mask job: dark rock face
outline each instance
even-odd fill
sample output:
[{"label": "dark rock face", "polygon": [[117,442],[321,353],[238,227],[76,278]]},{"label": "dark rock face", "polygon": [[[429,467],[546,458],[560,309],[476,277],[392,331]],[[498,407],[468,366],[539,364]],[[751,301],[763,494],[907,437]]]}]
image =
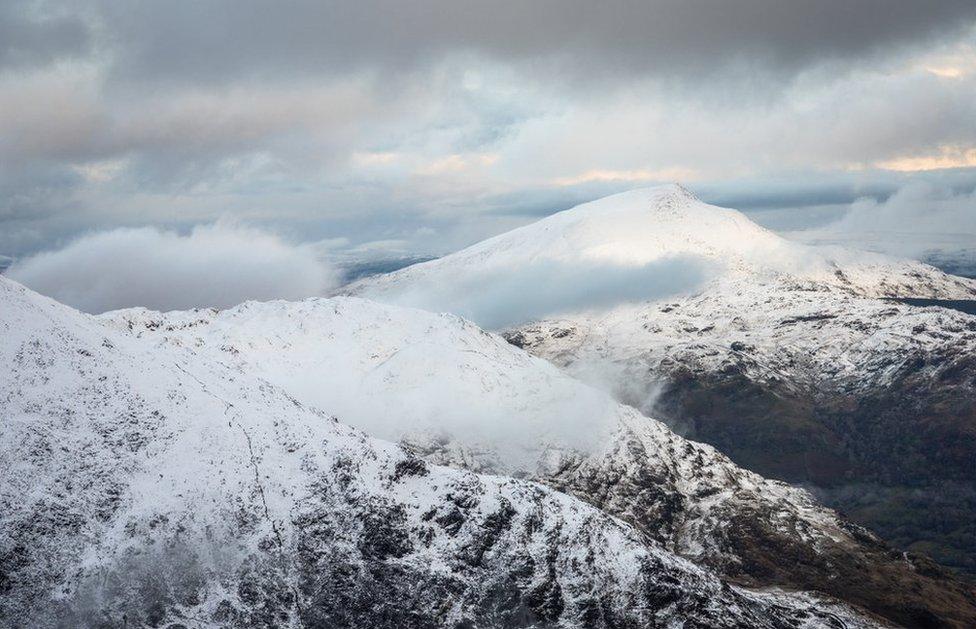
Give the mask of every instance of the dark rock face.
[{"label": "dark rock face", "polygon": [[[678,479],[640,460],[641,450],[636,444],[620,446],[605,466],[591,459],[563,467],[558,475],[539,480],[578,497],[624,519],[662,544],[718,571],[731,580],[753,586],[784,585],[794,589],[819,591],[855,604],[904,626],[918,626],[917,618],[930,617],[938,621],[935,626],[966,626],[976,621],[976,590],[927,558],[896,551],[869,532],[840,520],[833,531],[829,522],[817,523],[795,517],[796,510],[785,508],[774,499],[757,500],[749,477],[722,469],[721,484],[702,482],[702,488],[685,499],[673,488]],[[703,479],[716,467],[713,461],[700,460],[696,476]],[[700,504],[715,503],[710,512],[702,512]],[[716,495],[722,482],[725,486],[726,497]]]},{"label": "dark rock face", "polygon": [[798,392],[776,382],[758,382],[737,371],[700,374],[675,371],[650,412],[686,427],[686,436],[715,445],[737,463],[763,475],[810,487],[823,501],[903,549],[923,552],[949,567],[976,574],[976,514],[974,473],[976,464],[976,364],[971,356],[918,358],[942,364],[936,375],[920,373],[918,362],[908,362],[886,386],[855,393],[824,390]]},{"label": "dark rock face", "polygon": [[[171,627],[199,625],[243,629],[286,626],[331,628],[368,626],[385,628],[586,626],[635,628],[662,625],[675,618],[708,627],[795,627],[802,621],[830,620],[836,611],[819,611],[818,602],[768,601],[741,592],[651,546],[604,515],[536,487],[513,487],[506,497],[494,497],[492,488],[473,475],[448,473],[437,479],[446,499],[436,501],[432,510],[460,513],[461,527],[455,519],[408,517],[409,506],[363,490],[373,484],[350,458],[341,458],[326,469],[315,469],[302,499],[291,512],[292,522],[281,527],[290,533],[280,536],[250,517],[225,519],[233,524],[213,539],[201,540],[181,525],[186,513],[128,523],[127,538],[97,570],[74,567],[66,574],[19,576],[8,590],[20,603],[0,610],[2,626],[63,627]],[[48,553],[52,559],[71,559],[72,553],[61,545]],[[247,551],[238,542],[256,537]],[[404,459],[388,465],[394,470]]]}]

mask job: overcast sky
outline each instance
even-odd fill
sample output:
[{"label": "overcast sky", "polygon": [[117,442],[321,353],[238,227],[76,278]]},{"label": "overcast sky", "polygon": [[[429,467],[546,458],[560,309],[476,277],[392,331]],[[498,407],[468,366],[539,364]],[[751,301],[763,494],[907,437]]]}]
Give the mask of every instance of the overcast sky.
[{"label": "overcast sky", "polygon": [[706,199],[742,209],[777,229],[888,227],[904,235],[932,203],[942,211],[937,228],[952,231],[957,217],[973,218],[976,181],[976,4],[972,0],[912,2],[885,0],[713,0],[470,2],[456,0],[255,2],[251,0],[176,0],[153,2],[0,0],[0,254],[17,258],[65,246],[86,234],[149,228],[166,243],[170,231],[190,237],[194,227],[222,221],[271,232],[281,241],[342,255],[442,253],[604,193],[660,182],[680,181]]}]

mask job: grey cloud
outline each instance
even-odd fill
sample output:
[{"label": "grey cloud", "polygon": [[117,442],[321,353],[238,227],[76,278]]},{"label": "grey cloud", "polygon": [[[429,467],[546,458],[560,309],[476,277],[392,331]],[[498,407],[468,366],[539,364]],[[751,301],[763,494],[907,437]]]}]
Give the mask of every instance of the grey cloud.
[{"label": "grey cloud", "polygon": [[141,306],[162,310],[209,306],[228,307],[247,300],[296,299],[323,294],[334,286],[337,275],[318,258],[310,247],[291,245],[266,232],[223,223],[198,227],[185,235],[150,228],[120,229],[88,235],[57,251],[42,253],[14,263],[6,272],[10,277],[41,293],[85,311],[95,313],[126,307]]},{"label": "grey cloud", "polygon": [[3,0],[0,4],[0,68],[20,68],[47,64],[59,58],[84,56],[89,52],[91,45],[91,32],[87,21],[76,15],[67,14],[65,10],[51,12],[46,3],[14,0]]},{"label": "grey cloud", "polygon": [[595,72],[590,78],[623,70],[667,75],[684,72],[709,74],[718,66],[759,63],[777,69],[793,70],[822,60],[845,59],[972,28],[976,7],[970,0],[940,0],[922,3],[879,0],[807,0],[786,3],[779,0],[741,0],[733,3],[708,0],[656,0],[652,2],[522,1],[479,2],[450,0],[330,2],[304,0],[282,3],[244,0],[201,2],[178,0],[165,3],[101,3],[101,16],[123,53],[116,56],[117,71],[131,79],[141,78],[210,81],[245,76],[272,78],[298,74],[318,74],[376,69],[389,70],[388,76],[453,51],[481,53],[503,60],[555,60],[564,55],[573,63],[554,66],[566,71],[581,67]]},{"label": "grey cloud", "polygon": [[[877,0],[819,2],[663,0],[645,3],[535,2],[316,2],[262,3],[255,0],[136,2],[44,2],[0,4],[0,49],[5,27],[31,34],[33,64],[95,51],[88,61],[0,75],[0,253],[21,256],[87,230],[140,225],[185,226],[231,213],[307,240],[348,235],[354,243],[400,239],[412,253],[443,253],[545,214],[649,181],[595,181],[569,185],[557,183],[596,169],[664,172],[671,166],[689,167],[705,182],[692,185],[705,199],[790,221],[792,208],[845,205],[864,195],[882,202],[906,182],[891,178],[876,186],[853,173],[821,184],[816,173],[910,155],[937,154],[943,145],[969,146],[976,142],[972,73],[950,80],[900,65],[893,71],[808,72],[792,83],[765,80],[833,60],[849,60],[924,44],[928,55],[972,35],[976,4],[966,2],[896,3]],[[431,174],[429,167],[455,153],[484,154],[492,166]],[[742,91],[719,89],[713,75],[739,75],[736,68],[755,75]],[[644,78],[679,76],[707,97],[696,98]],[[758,105],[742,94],[757,84],[779,90],[780,99]],[[73,44],[52,25],[62,23],[98,35]],[[354,157],[385,155],[390,163],[362,165]],[[760,178],[786,170],[780,184]],[[759,177],[736,185],[730,178]],[[437,235],[417,236],[427,226]]]},{"label": "grey cloud", "polygon": [[852,181],[836,181],[815,185],[805,182],[799,184],[794,180],[762,184],[754,184],[750,187],[740,184],[736,186],[704,186],[699,197],[707,202],[715,205],[749,211],[760,211],[787,208],[799,208],[850,203],[859,198],[886,199],[897,188],[895,184],[874,183],[862,184]]},{"label": "grey cloud", "polygon": [[318,140],[318,153],[334,139],[348,135],[344,129],[386,109],[375,105],[362,93],[340,84],[301,90],[183,90],[160,98],[151,94],[100,94],[97,79],[71,80],[54,73],[0,84],[0,104],[6,113],[0,123],[0,160],[20,161],[25,159],[84,162],[128,154],[156,154],[184,159],[199,156],[209,158],[265,149],[272,143],[300,137],[307,141]]},{"label": "grey cloud", "polygon": [[80,182],[81,178],[71,170],[60,165],[28,162],[0,169],[0,221],[33,218],[41,218],[66,209],[66,197]]},{"label": "grey cloud", "polygon": [[907,186],[918,185],[950,194],[966,194],[976,188],[976,168],[957,168],[907,173],[879,171],[810,173],[794,172],[766,178],[757,177],[719,182],[696,182],[689,185],[698,197],[711,204],[738,209],[759,216],[767,212],[783,210],[801,210],[805,208],[839,205],[848,206],[856,201],[868,199],[882,203]]},{"label": "grey cloud", "polygon": [[543,217],[601,197],[634,188],[632,183],[620,182],[584,184],[570,187],[525,189],[492,196],[487,202],[487,212],[501,216],[536,217]]},{"label": "grey cloud", "polygon": [[843,243],[861,248],[910,257],[922,257],[934,251],[944,252],[967,251],[976,255],[976,188],[961,192],[922,181],[905,185],[882,202],[868,198],[859,199],[848,205],[843,215],[836,220],[818,228],[791,233],[793,237],[812,242]]}]

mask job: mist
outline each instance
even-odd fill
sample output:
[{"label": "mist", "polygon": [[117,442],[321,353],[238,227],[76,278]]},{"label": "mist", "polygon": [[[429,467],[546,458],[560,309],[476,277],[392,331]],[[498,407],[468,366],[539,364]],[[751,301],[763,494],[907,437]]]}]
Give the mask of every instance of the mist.
[{"label": "mist", "polygon": [[337,285],[337,275],[309,246],[289,244],[271,233],[226,222],[195,227],[186,235],[154,228],[121,228],[85,236],[56,251],[41,253],[17,262],[9,268],[7,275],[34,290],[85,312],[99,313],[120,308],[142,306],[156,310],[186,309],[196,307],[228,307],[247,300],[298,299],[321,294]]},{"label": "mist", "polygon": [[885,200],[862,198],[851,203],[840,218],[819,228],[787,233],[788,237],[808,242],[841,243],[856,247],[904,257],[921,258],[932,252],[950,252],[973,249],[976,238],[976,191],[960,192],[926,182],[916,182],[902,187]]},{"label": "mist", "polygon": [[427,448],[443,448],[445,453],[466,451],[466,463],[505,473],[534,473],[546,448],[591,453],[607,444],[621,409],[607,393],[573,379],[550,363],[519,350],[499,336],[487,333],[455,315],[441,315],[354,298],[311,299],[301,303],[250,303],[219,313],[209,324],[186,328],[178,324],[183,315],[168,317],[124,310],[101,317],[122,329],[150,330],[194,347],[195,355],[223,362],[230,356],[239,369],[260,381],[274,385],[305,406],[317,408],[374,437],[393,442],[404,441]]},{"label": "mist", "polygon": [[657,299],[697,290],[716,270],[709,262],[694,256],[674,256],[639,266],[624,266],[600,262],[567,262],[552,260],[538,260],[513,268],[509,267],[467,274],[452,281],[422,281],[380,297],[386,302],[428,310],[458,314],[486,328],[497,329],[564,313],[607,307],[622,303]]}]

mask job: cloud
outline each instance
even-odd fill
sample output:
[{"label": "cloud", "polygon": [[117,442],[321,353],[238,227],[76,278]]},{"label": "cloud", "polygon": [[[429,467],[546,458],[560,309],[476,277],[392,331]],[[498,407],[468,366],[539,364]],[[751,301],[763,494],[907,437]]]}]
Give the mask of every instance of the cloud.
[{"label": "cloud", "polygon": [[131,93],[110,98],[103,92],[102,78],[95,70],[81,71],[60,69],[23,76],[0,76],[0,108],[5,112],[0,122],[0,160],[12,163],[69,163],[84,171],[107,161],[121,164],[116,173],[140,182],[142,188],[168,178],[160,175],[176,172],[192,184],[211,177],[225,163],[249,158],[268,156],[268,161],[315,168],[341,154],[344,160],[356,127],[366,122],[379,126],[395,107],[376,103],[362,85],[352,82],[289,89],[253,87],[215,90],[197,88],[173,91],[163,100],[152,94]]},{"label": "cloud", "polygon": [[[90,231],[142,224],[181,229],[228,214],[304,240],[348,237],[351,244],[399,241],[408,253],[441,254],[516,226],[530,215],[546,214],[642,183],[679,180],[727,192],[731,180],[758,180],[789,173],[789,185],[800,187],[821,172],[846,172],[856,193],[863,173],[889,167],[911,170],[971,165],[976,133],[971,97],[976,86],[975,7],[971,1],[883,4],[881,0],[805,2],[673,0],[591,3],[582,0],[480,3],[422,0],[416,3],[297,1],[273,8],[258,0],[147,3],[15,1],[0,5],[0,43],[20,49],[0,74],[0,253],[22,257]],[[59,30],[84,32],[76,42]]]},{"label": "cloud", "polygon": [[976,167],[976,148],[967,148],[948,146],[941,146],[935,154],[925,155],[918,155],[897,158],[881,162],[877,165],[882,169],[902,172],[911,172]]},{"label": "cloud", "polygon": [[841,217],[831,223],[814,229],[792,232],[789,236],[809,242],[842,243],[861,248],[910,257],[921,257],[933,251],[951,252],[967,249],[976,254],[976,189],[961,192],[928,182],[915,182],[904,186],[885,199],[862,198],[851,203]]},{"label": "cloud", "polygon": [[45,11],[44,3],[15,0],[5,0],[0,6],[0,68],[16,68],[41,65],[63,58],[82,56],[89,52],[91,43],[91,33],[88,23],[76,15]]},{"label": "cloud", "polygon": [[[495,459],[513,471],[533,472],[538,462],[540,444],[554,444],[588,452],[603,445],[617,408],[609,396],[559,373],[552,365],[518,353],[500,339],[486,337],[475,327],[428,316],[416,316],[409,309],[390,313],[375,305],[363,309],[340,302],[334,305],[342,316],[333,316],[322,322],[322,328],[330,330],[329,336],[295,342],[269,356],[260,351],[267,343],[250,344],[257,352],[241,349],[256,375],[277,384],[302,401],[324,409],[374,436],[391,441],[412,440],[424,445],[455,440],[475,452],[492,452],[485,462]],[[348,324],[340,320],[351,316],[345,309],[358,313]],[[311,312],[309,325],[314,325],[316,314]],[[377,318],[369,313],[384,313]],[[512,395],[517,390],[527,394]]]},{"label": "cloud", "polygon": [[516,270],[509,267],[466,275],[454,281],[420,282],[412,283],[406,288],[383,294],[383,302],[440,312],[445,311],[463,316],[486,328],[497,329],[572,311],[601,308],[625,302],[652,300],[697,289],[712,275],[714,268],[700,258],[689,256],[676,256],[638,266],[629,266],[592,262],[564,262],[552,260],[540,260],[520,265]]},{"label": "cloud", "polygon": [[404,3],[369,0],[357,2],[302,0],[275,7],[259,0],[225,0],[205,3],[179,0],[165,3],[97,2],[99,21],[114,35],[116,72],[134,81],[144,78],[203,82],[378,70],[392,75],[417,68],[451,53],[477,54],[506,63],[533,62],[539,76],[557,80],[572,75],[588,78],[634,74],[702,76],[737,65],[760,66],[787,72],[824,61],[869,55],[965,30],[976,18],[976,8],[969,0],[940,0],[928,3],[833,0],[785,3],[774,0],[716,2],[709,0],[655,0],[650,2],[565,0],[470,2],[432,0]]},{"label": "cloud", "polygon": [[691,169],[678,167],[655,171],[641,170],[591,170],[573,177],[556,178],[552,183],[557,186],[575,186],[597,182],[639,183],[677,181],[688,182],[697,178],[697,173]]},{"label": "cloud", "polygon": [[7,272],[8,276],[43,294],[87,312],[96,313],[125,307],[142,306],[158,310],[185,309],[193,307],[228,307],[247,300],[296,299],[322,294],[334,286],[335,275],[314,253],[310,247],[290,245],[270,233],[223,222],[199,227],[185,235],[151,228],[122,228],[85,236],[57,251],[42,253],[15,263]]}]

